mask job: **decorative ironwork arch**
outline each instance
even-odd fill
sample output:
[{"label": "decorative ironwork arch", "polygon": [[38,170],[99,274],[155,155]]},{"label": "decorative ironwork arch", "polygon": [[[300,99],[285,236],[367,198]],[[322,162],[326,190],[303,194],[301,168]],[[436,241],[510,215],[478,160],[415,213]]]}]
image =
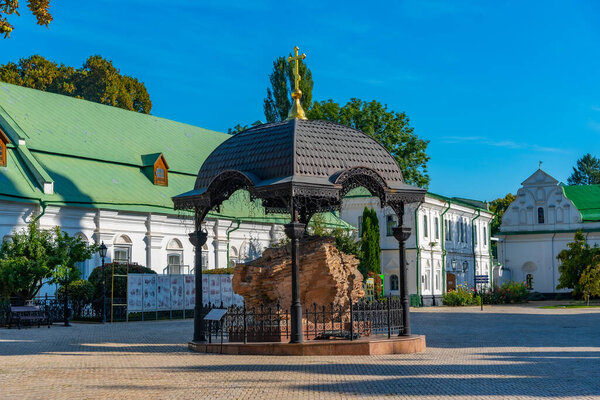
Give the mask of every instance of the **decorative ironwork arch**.
[{"label": "decorative ironwork arch", "polygon": [[340,200],[341,202],[350,190],[360,187],[364,187],[374,196],[380,198],[381,206],[385,205],[386,199],[385,193],[389,189],[383,178],[375,171],[369,168],[363,167],[357,167],[342,171],[335,180],[335,184],[341,186],[339,194]]}]

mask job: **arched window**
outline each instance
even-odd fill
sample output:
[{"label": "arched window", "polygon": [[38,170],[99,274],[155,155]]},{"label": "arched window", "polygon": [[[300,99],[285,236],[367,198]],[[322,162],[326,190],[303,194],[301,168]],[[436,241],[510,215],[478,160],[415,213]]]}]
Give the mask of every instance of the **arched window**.
[{"label": "arched window", "polygon": [[230,246],[229,253],[229,263],[228,267],[232,268],[233,267],[239,262],[238,253],[237,249],[233,246]]},{"label": "arched window", "polygon": [[538,211],[538,224],[543,224],[544,222],[544,209],[541,207],[539,207],[537,211]]},{"label": "arched window", "polygon": [[177,274],[185,272],[182,270],[183,260],[183,246],[180,240],[174,238],[169,241],[167,245],[167,265],[169,273],[173,273]]},{"label": "arched window", "polygon": [[395,291],[399,290],[399,283],[398,276],[396,275],[391,275],[390,278],[390,289],[391,291]]},{"label": "arched window", "polygon": [[120,235],[115,239],[114,244],[113,257],[113,261],[119,263],[131,263],[131,254],[132,242],[130,238],[126,235]]}]

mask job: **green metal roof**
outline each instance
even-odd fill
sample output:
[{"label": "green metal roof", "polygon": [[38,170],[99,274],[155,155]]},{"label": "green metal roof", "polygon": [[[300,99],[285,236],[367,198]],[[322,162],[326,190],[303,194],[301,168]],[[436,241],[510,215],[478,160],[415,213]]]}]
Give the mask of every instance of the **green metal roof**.
[{"label": "green metal roof", "polygon": [[[69,97],[16,86],[0,82],[0,126],[11,141],[7,150],[7,167],[0,167],[0,199],[23,202],[41,202],[47,204],[141,212],[154,212],[176,215],[187,213],[173,210],[172,197],[192,189],[201,164],[214,148],[227,139],[230,135],[147,115]],[[219,213],[213,212],[208,216],[224,218],[235,218],[262,223],[288,223],[290,216],[266,214],[259,203],[250,203],[248,193],[239,192],[224,203]],[[169,166],[167,186],[154,185],[145,170],[157,160],[161,153]],[[331,227],[354,228],[329,212],[324,218]],[[43,193],[43,183],[53,184],[54,193]]]},{"label": "green metal roof", "polygon": [[583,221],[585,222],[594,221],[600,221],[600,185],[596,184],[597,185],[584,185],[562,186],[563,192],[566,197],[571,200],[580,213]]},{"label": "green metal roof", "polygon": [[162,153],[170,166],[170,170],[197,175],[201,162],[221,143],[231,135],[201,128],[153,116],[66,96],[31,89],[0,82],[0,105],[23,133],[29,149],[59,154],[103,160],[133,165],[142,166],[142,156],[155,153]]},{"label": "green metal roof", "polygon": [[[444,201],[450,201],[453,203],[458,204],[462,206],[491,213],[491,211],[487,209],[487,203],[476,200],[467,199],[454,197],[448,197],[441,195],[435,194],[427,191],[426,196],[438,199]],[[347,193],[346,198],[358,198],[373,197],[370,193],[366,188],[362,187],[358,187],[351,190]]]}]

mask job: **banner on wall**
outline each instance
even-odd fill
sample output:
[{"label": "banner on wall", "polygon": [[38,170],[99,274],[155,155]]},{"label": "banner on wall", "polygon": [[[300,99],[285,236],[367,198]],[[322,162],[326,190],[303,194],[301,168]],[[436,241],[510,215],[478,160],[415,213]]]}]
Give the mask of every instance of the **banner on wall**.
[{"label": "banner on wall", "polygon": [[171,277],[168,275],[157,275],[157,311],[166,311],[171,310],[171,300],[170,281]]},{"label": "banner on wall", "polygon": [[142,311],[143,301],[142,297],[143,295],[143,281],[142,274],[129,274],[127,277],[127,296],[128,300],[127,302],[128,306],[127,307],[128,311]]},{"label": "banner on wall", "polygon": [[[144,312],[178,310],[192,310],[195,306],[195,297],[196,293],[195,274],[171,274],[167,275],[145,274],[128,274],[127,281],[127,296],[128,312]],[[241,305],[243,304],[243,297],[234,293],[232,287],[232,275],[205,274],[203,278],[203,297],[205,305],[209,303],[219,306]]]}]

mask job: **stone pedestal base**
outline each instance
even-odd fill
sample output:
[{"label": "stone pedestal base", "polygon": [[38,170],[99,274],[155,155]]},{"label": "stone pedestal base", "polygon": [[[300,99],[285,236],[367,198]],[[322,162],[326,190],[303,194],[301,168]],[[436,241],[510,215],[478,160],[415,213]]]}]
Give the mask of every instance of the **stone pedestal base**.
[{"label": "stone pedestal base", "polygon": [[374,355],[418,353],[426,350],[426,341],[424,335],[410,335],[412,336],[393,337],[389,339],[372,337],[353,341],[342,340],[310,341],[295,344],[275,342],[257,343],[212,343],[213,344],[189,342],[188,346],[191,351],[202,353],[212,353],[238,355],[283,355],[304,356],[327,355]]}]

